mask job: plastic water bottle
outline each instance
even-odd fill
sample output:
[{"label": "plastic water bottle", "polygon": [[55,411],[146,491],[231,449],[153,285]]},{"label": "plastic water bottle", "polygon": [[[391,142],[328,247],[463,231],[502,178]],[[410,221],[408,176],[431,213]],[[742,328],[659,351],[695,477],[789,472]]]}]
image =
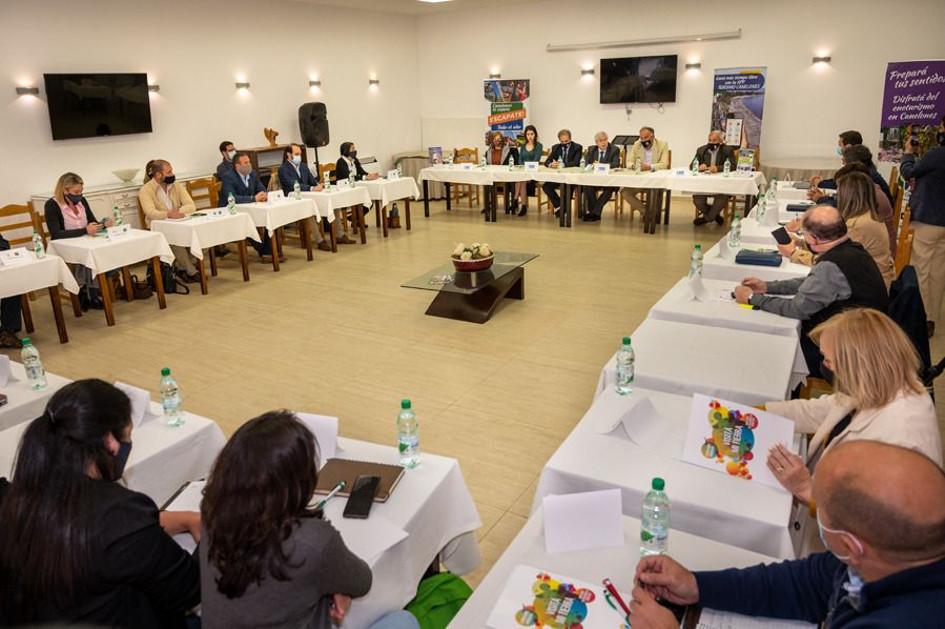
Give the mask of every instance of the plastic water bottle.
[{"label": "plastic water bottle", "polygon": [[617,374],[615,388],[618,394],[623,395],[631,394],[635,373],[635,354],[631,344],[631,337],[624,337],[616,358],[616,372]]},{"label": "plastic water bottle", "polygon": [[299,181],[297,179],[293,186],[293,196],[295,200],[301,200],[301,190]]},{"label": "plastic water bottle", "polygon": [[481,157],[479,163],[479,167],[483,169],[486,167],[487,163],[485,156]]},{"label": "plastic water bottle", "polygon": [[636,158],[634,161],[633,168],[634,173],[638,174],[642,171],[642,166],[640,158]]},{"label": "plastic water bottle", "polygon": [[666,482],[661,478],[657,477],[652,479],[651,490],[645,497],[642,506],[641,529],[641,542],[640,551],[642,556],[665,554],[668,549],[668,538],[670,526],[670,501],[664,490]]},{"label": "plastic water bottle", "polygon": [[759,223],[763,223],[767,208],[767,195],[764,191],[760,195],[756,204],[755,218]]},{"label": "plastic water bottle", "polygon": [[235,202],[235,198],[233,194],[229,192],[227,199],[227,208],[230,214],[236,214]]},{"label": "plastic water bottle", "polygon": [[47,388],[47,381],[43,365],[41,361],[38,349],[33,345],[29,337],[22,338],[21,361],[25,369],[30,388],[34,390],[40,390]]},{"label": "plastic water bottle", "polygon": [[694,158],[691,164],[691,172],[694,176],[699,174],[699,162],[698,158]]},{"label": "plastic water bottle", "polygon": [[401,404],[401,410],[397,418],[398,445],[400,456],[400,464],[407,469],[416,468],[420,463],[419,432],[419,425],[409,399],[402,399]]},{"label": "plastic water bottle", "polygon": [[331,185],[330,172],[326,171],[323,175],[323,181],[324,189],[327,191],[331,189]]},{"label": "plastic water bottle", "polygon": [[36,258],[40,259],[45,257],[46,253],[45,248],[42,241],[42,238],[38,232],[34,231],[32,238],[32,244],[34,253]]},{"label": "plastic water bottle", "polygon": [[586,168],[586,160],[584,156],[582,155],[579,162],[579,166],[582,171]]},{"label": "plastic water bottle", "polygon": [[730,230],[728,236],[728,244],[730,248],[735,249],[741,246],[741,214],[736,212],[733,218]]},{"label": "plastic water bottle", "polygon": [[696,243],[693,248],[691,255],[690,265],[688,277],[691,278],[698,277],[702,277],[703,267],[703,253],[701,248],[701,244]]},{"label": "plastic water bottle", "polygon": [[402,170],[401,166],[399,164],[396,168],[397,174],[398,179],[403,177]]},{"label": "plastic water bottle", "polygon": [[184,422],[182,414],[182,398],[180,389],[175,379],[171,375],[171,370],[166,367],[161,370],[161,377],[159,385],[159,392],[164,415],[167,424],[174,427],[181,426]]},{"label": "plastic water bottle", "polygon": [[123,216],[119,207],[117,203],[113,205],[112,211],[114,226],[119,226],[123,224]]},{"label": "plastic water bottle", "polygon": [[723,168],[723,176],[729,176],[731,172],[731,162],[728,158],[724,161]]}]

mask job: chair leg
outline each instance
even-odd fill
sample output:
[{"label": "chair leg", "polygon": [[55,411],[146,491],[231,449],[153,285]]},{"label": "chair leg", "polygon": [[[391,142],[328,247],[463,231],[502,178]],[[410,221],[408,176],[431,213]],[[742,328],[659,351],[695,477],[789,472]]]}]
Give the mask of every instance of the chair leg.
[{"label": "chair leg", "polygon": [[34,327],[29,302],[29,298],[27,294],[21,295],[21,307],[24,325],[27,333],[34,333]]}]

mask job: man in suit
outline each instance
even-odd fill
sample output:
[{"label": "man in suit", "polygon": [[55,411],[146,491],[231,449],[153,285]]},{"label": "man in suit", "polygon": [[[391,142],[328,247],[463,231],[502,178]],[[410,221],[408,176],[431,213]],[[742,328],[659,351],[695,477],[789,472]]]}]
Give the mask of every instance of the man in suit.
[{"label": "man in suit", "polygon": [[[641,171],[645,172],[669,169],[669,148],[667,142],[655,138],[655,132],[653,128],[647,126],[640,129],[638,140],[633,144],[627,159],[627,168],[634,168],[638,162]],[[645,214],[645,208],[642,200],[635,195],[645,190],[638,188],[622,188],[621,194],[626,202],[631,206],[631,211],[638,210],[641,214]]]},{"label": "man in suit", "polygon": [[[734,149],[724,144],[724,134],[718,130],[714,130],[709,133],[708,143],[698,148],[694,157],[699,163],[699,172],[706,172],[715,173],[724,171],[724,163],[728,160],[730,167],[734,170],[737,160]],[[720,226],[723,222],[721,212],[728,202],[731,195],[704,195],[694,194],[693,201],[701,216],[694,219],[694,225],[702,225],[714,220]],[[711,206],[708,200],[712,199]]]},{"label": "man in suit", "polygon": [[[620,167],[620,149],[609,142],[608,134],[600,130],[594,137],[596,146],[588,149],[586,160],[587,164],[606,163],[613,169]],[[583,220],[587,222],[596,222],[600,220],[603,209],[618,188],[612,187],[584,186],[584,194],[586,210]]]},{"label": "man in suit", "polygon": [[[23,345],[17,336],[22,327],[21,310],[21,296],[10,296],[0,300],[0,348],[11,349],[18,349]],[[10,243],[0,234],[0,250],[7,250],[11,248]]]},{"label": "man in suit", "polygon": [[[283,160],[278,172],[279,182],[286,197],[291,197],[294,191],[295,183],[299,184],[300,191],[304,192],[313,191],[322,191],[324,187],[310,170],[307,164],[303,164],[301,146],[293,143],[285,149]],[[334,226],[336,233],[336,241],[340,244],[352,244],[356,242],[343,234],[339,222],[335,221]],[[315,234],[318,249],[325,251],[330,251],[331,247],[320,232],[316,230]],[[328,221],[323,219],[323,228],[329,228]]]},{"label": "man in suit", "polygon": [[219,146],[219,151],[222,157],[222,162],[216,167],[216,176],[218,180],[222,182],[227,173],[233,172],[233,160],[237,152],[233,143],[229,141],[222,141]]},{"label": "man in suit", "polygon": [[[573,142],[570,130],[561,128],[557,135],[559,143],[554,145],[544,165],[550,168],[563,168],[579,166],[583,148],[580,144]],[[562,202],[558,193],[559,183],[545,182],[542,187],[552,203],[555,215],[559,215]],[[570,203],[570,198],[566,201]]]},{"label": "man in suit", "polygon": [[[237,152],[233,159],[234,169],[225,175],[222,181],[219,197],[219,207],[227,206],[229,194],[232,194],[237,204],[260,202],[265,202],[268,198],[265,188],[253,170],[249,155],[243,152]],[[263,238],[261,243],[247,238],[247,243],[255,249],[259,255],[265,259],[272,254],[269,238]]]}]

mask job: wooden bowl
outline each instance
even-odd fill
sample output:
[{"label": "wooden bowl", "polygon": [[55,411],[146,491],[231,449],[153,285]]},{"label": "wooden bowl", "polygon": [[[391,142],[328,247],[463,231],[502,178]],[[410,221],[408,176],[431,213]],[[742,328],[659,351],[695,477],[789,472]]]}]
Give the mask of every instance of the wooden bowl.
[{"label": "wooden bowl", "polygon": [[456,271],[461,272],[469,272],[484,271],[492,266],[494,259],[494,254],[484,258],[478,259],[462,260],[455,258],[451,258],[453,264]]}]

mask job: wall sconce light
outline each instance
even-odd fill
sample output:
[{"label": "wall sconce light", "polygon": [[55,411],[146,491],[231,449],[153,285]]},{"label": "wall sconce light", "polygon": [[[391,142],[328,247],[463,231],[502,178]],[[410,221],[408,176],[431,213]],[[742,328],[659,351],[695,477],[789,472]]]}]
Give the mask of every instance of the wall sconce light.
[{"label": "wall sconce light", "polygon": [[580,74],[581,77],[590,76],[594,76],[596,72],[594,68],[582,68]]},{"label": "wall sconce light", "polygon": [[686,63],[685,65],[685,69],[688,70],[697,69],[701,69],[702,65],[701,62],[694,62],[692,63]]},{"label": "wall sconce light", "polygon": [[160,91],[160,85],[156,84],[151,84],[153,85],[148,85],[148,91],[151,92],[156,93]]},{"label": "wall sconce light", "polygon": [[17,86],[16,89],[16,94],[19,95],[34,95],[34,96],[39,94],[39,87],[25,87]]},{"label": "wall sconce light", "polygon": [[309,80],[309,87],[313,88],[317,88],[321,87],[321,80]]},{"label": "wall sconce light", "polygon": [[379,79],[374,78],[370,78],[369,81],[369,86],[374,87],[378,87],[380,82]]},{"label": "wall sconce light", "polygon": [[236,89],[249,89],[251,84],[248,82],[236,82],[235,85]]},{"label": "wall sconce light", "polygon": [[830,63],[833,57],[825,55],[815,56],[812,59],[812,63]]},{"label": "wall sconce light", "polygon": [[490,79],[500,79],[502,75],[501,74],[501,73],[496,72],[492,72],[488,75]]}]

